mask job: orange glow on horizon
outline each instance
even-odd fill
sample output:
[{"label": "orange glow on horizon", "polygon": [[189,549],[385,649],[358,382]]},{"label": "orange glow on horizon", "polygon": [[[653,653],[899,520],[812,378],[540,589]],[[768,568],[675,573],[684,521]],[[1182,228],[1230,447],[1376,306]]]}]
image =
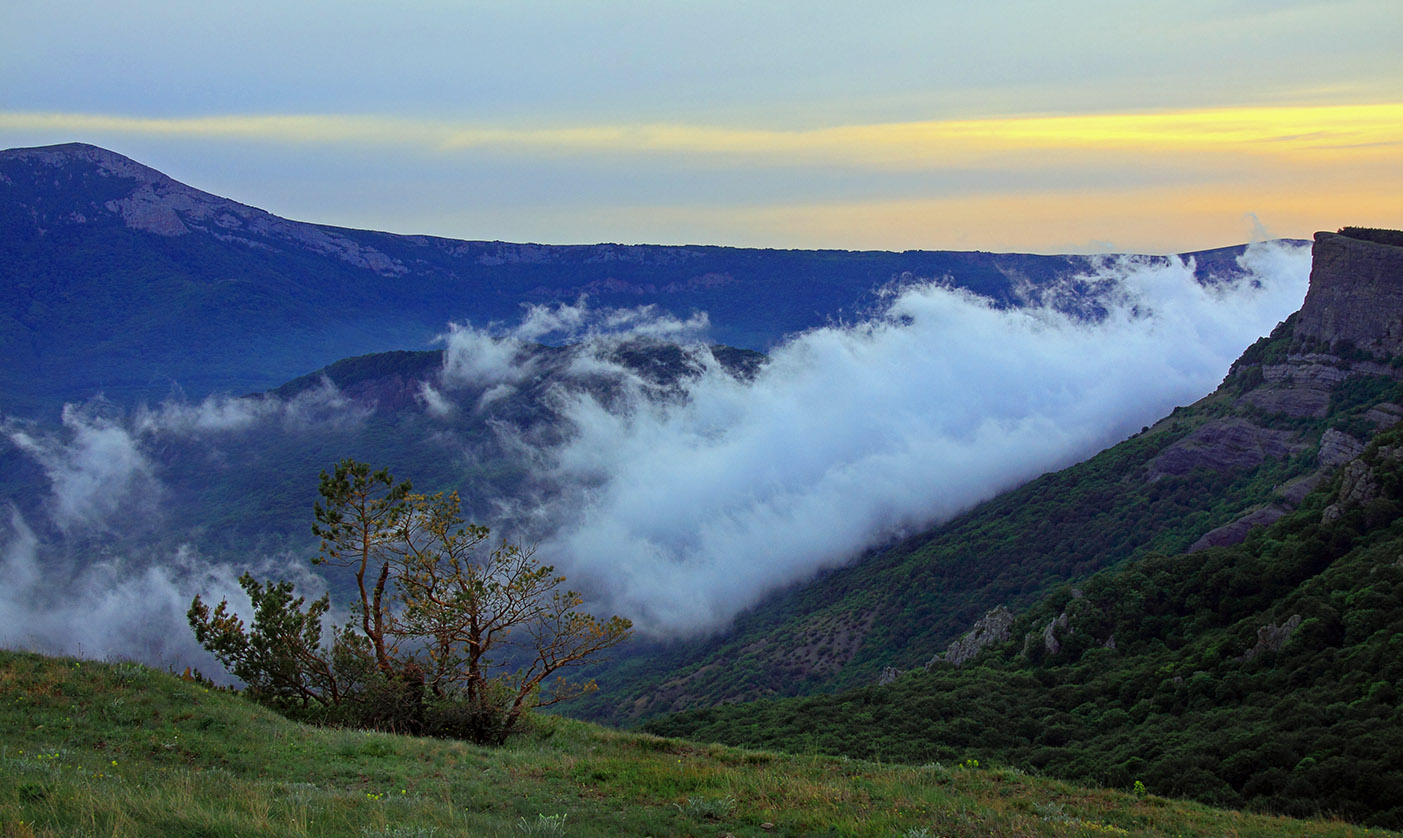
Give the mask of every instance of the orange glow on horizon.
[{"label": "orange glow on horizon", "polygon": [[[380,149],[386,156],[431,165],[474,158],[483,166],[511,165],[528,181],[544,162],[614,173],[646,155],[668,187],[645,189],[645,197],[541,191],[537,202],[441,211],[423,232],[439,235],[545,241],[623,241],[865,249],[973,249],[1048,252],[1095,251],[1103,241],[1119,249],[1159,252],[1195,249],[1246,240],[1254,212],[1276,236],[1298,237],[1348,224],[1403,227],[1403,102],[1313,106],[1263,106],[1132,113],[1035,115],[840,126],[803,130],[656,124],[505,127],[368,115],[234,115],[170,118],[0,112],[0,130],[56,132],[68,138],[126,136],[246,144],[329,158],[338,150]],[[731,186],[760,171],[806,188],[760,197]],[[348,218],[333,206],[315,221],[396,230],[401,221],[365,214]],[[832,174],[847,173],[840,186],[826,192]],[[905,172],[914,186],[891,191]],[[746,198],[728,203],[717,194]]]}]

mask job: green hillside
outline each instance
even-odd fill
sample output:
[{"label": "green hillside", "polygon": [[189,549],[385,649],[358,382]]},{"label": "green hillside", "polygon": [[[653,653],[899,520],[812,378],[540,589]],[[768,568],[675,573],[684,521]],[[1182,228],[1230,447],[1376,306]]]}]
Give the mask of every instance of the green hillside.
[{"label": "green hillside", "polygon": [[804,699],[716,707],[649,722],[645,730],[728,743],[914,762],[981,758],[1080,781],[1121,787],[1140,779],[1153,792],[1189,796],[1216,804],[1299,814],[1327,812],[1362,823],[1396,828],[1403,824],[1403,707],[1403,428],[1378,434],[1367,450],[1272,526],[1253,530],[1242,544],[1171,556],[1156,554],[1057,591],[1014,620],[1001,638],[961,669],[944,661],[899,677],[890,685]]},{"label": "green hillside", "polygon": [[319,729],[290,722],[233,694],[131,663],[108,664],[0,651],[0,836],[364,836],[656,835],[1027,836],[1134,835],[1363,836],[1367,830],[1334,821],[1303,821],[1226,811],[1129,791],[1093,791],[986,764],[903,766],[816,755],[794,756],[616,732],[564,719],[542,718],[532,731],[498,749],[352,730]]}]

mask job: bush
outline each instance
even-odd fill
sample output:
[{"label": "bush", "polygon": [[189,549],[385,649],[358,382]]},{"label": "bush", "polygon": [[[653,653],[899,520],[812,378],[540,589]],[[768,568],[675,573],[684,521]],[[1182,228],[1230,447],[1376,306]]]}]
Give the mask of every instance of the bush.
[{"label": "bush", "polygon": [[[593,682],[574,683],[555,673],[578,666],[628,637],[631,623],[617,616],[603,621],[581,610],[581,595],[563,588],[564,578],[534,558],[534,550],[505,542],[485,550],[488,529],[462,520],[457,495],[416,496],[408,482],[396,483],[388,473],[345,459],[331,476],[323,472],[313,531],[323,539],[318,563],[352,570],[359,597],[351,624],[335,629],[330,650],[322,642],[322,618],[330,608],[325,596],[306,606],[288,581],[261,583],[246,574],[240,580],[255,609],[248,629],[223,600],[212,610],[196,595],[187,616],[197,637],[261,702],[308,718],[392,731],[450,736],[487,744],[504,742],[527,711],[571,698],[595,688]],[[497,656],[514,644],[527,664],[513,668],[511,655]]]}]

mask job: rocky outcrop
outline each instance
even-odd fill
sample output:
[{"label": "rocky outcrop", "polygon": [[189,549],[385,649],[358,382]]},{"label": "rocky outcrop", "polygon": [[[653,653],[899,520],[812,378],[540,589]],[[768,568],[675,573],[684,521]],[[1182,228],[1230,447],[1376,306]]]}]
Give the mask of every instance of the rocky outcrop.
[{"label": "rocky outcrop", "polygon": [[[1079,627],[1074,621],[1073,612],[1081,608],[1080,615],[1085,618],[1085,606],[1087,602],[1083,591],[1077,588],[1071,588],[1072,600],[1058,616],[1050,619],[1041,630],[1034,630],[1025,636],[1021,654],[1025,657],[1032,657],[1040,644],[1047,656],[1057,655],[1063,649],[1063,642],[1079,633]],[[1100,644],[1105,648],[1115,648],[1114,636],[1112,635]]]},{"label": "rocky outcrop", "polygon": [[1207,532],[1191,545],[1190,552],[1213,547],[1231,546],[1243,542],[1252,529],[1274,523],[1301,503],[1305,496],[1318,485],[1328,473],[1360,456],[1365,448],[1365,443],[1342,431],[1331,428],[1322,433],[1317,460],[1321,468],[1278,487],[1278,501],[1254,510],[1224,525]]},{"label": "rocky outcrop", "polygon": [[1061,643],[1058,637],[1059,629],[1068,637],[1075,632],[1070,627],[1070,616],[1064,611],[1056,618],[1050,621],[1045,627],[1042,633],[1042,639],[1045,651],[1049,655],[1056,655],[1061,649]]},{"label": "rocky outcrop", "polygon": [[1302,307],[1296,329],[1296,338],[1313,340],[1330,347],[1345,343],[1374,354],[1387,357],[1403,353],[1403,246],[1398,246],[1396,235],[1369,235],[1385,231],[1352,231],[1348,228],[1340,233],[1316,233],[1309,290]]},{"label": "rocky outcrop", "polygon": [[1364,414],[1365,418],[1381,431],[1403,421],[1403,406],[1387,402],[1383,402],[1373,406]]},{"label": "rocky outcrop", "polygon": [[926,669],[940,662],[948,663],[958,668],[972,659],[981,651],[989,646],[1009,640],[1014,616],[1005,606],[1000,605],[989,611],[981,618],[962,636],[950,644],[944,652],[935,656],[927,663]]},{"label": "rocky outcrop", "polygon": [[1148,464],[1148,479],[1152,481],[1167,475],[1181,476],[1201,467],[1222,471],[1243,470],[1257,467],[1267,458],[1281,458],[1301,451],[1307,446],[1290,431],[1265,428],[1241,417],[1225,417],[1204,424],[1179,441],[1169,446]]},{"label": "rocky outcrop", "polygon": [[[1341,517],[1348,509],[1365,505],[1380,496],[1380,489],[1374,469],[1364,458],[1357,458],[1344,465],[1340,487],[1333,502],[1322,511],[1322,520],[1327,523]],[[1374,455],[1379,461],[1396,462],[1403,458],[1403,448],[1396,446],[1384,446],[1378,448]]]},{"label": "rocky outcrop", "polygon": [[1335,501],[1322,512],[1322,520],[1327,522],[1338,519],[1346,509],[1364,504],[1378,496],[1378,486],[1372,469],[1362,460],[1354,460],[1344,467],[1341,486]]},{"label": "rocky outcrop", "polygon": [[1290,511],[1290,507],[1280,504],[1272,504],[1249,513],[1227,524],[1212,530],[1202,536],[1189,548],[1189,553],[1211,547],[1231,546],[1243,542],[1253,528],[1272,524]]},{"label": "rocky outcrop", "polygon": [[1362,455],[1365,448],[1365,443],[1348,434],[1336,429],[1332,428],[1326,430],[1322,435],[1319,448],[1318,461],[1324,468],[1336,468]]},{"label": "rocky outcrop", "polygon": [[1266,652],[1277,652],[1281,650],[1294,632],[1302,622],[1302,616],[1296,613],[1281,624],[1269,624],[1261,626],[1257,632],[1257,643],[1253,648],[1249,649],[1236,660],[1245,663]]},{"label": "rocky outcrop", "polygon": [[1262,365],[1263,384],[1243,396],[1242,402],[1268,414],[1279,414],[1290,417],[1322,417],[1326,415],[1330,401],[1330,393],[1337,384],[1349,376],[1349,371],[1340,367],[1337,358],[1328,355],[1313,354],[1293,357],[1286,363]]}]

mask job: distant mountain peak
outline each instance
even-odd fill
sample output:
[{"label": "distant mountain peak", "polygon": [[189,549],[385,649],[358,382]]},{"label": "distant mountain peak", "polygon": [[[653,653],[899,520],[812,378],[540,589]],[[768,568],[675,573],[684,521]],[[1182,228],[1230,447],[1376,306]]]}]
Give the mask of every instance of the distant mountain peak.
[{"label": "distant mountain peak", "polygon": [[163,182],[178,183],[166,175],[118,153],[86,143],[73,142],[47,146],[11,149],[0,151],[0,161],[29,161],[51,166],[64,166],[76,163],[92,163],[103,174],[154,184]]},{"label": "distant mountain peak", "polygon": [[284,219],[265,211],[191,187],[116,152],[83,143],[2,151],[0,159],[5,184],[14,187],[28,186],[40,195],[60,171],[69,181],[116,180],[127,184],[104,183],[103,188],[74,195],[70,206],[31,207],[31,216],[42,234],[52,225],[93,223],[113,216],[130,229],[172,237],[201,232],[220,240],[257,248],[304,249],[327,255],[386,276],[402,276],[410,271],[403,264],[372,247],[358,243],[332,228]]}]

